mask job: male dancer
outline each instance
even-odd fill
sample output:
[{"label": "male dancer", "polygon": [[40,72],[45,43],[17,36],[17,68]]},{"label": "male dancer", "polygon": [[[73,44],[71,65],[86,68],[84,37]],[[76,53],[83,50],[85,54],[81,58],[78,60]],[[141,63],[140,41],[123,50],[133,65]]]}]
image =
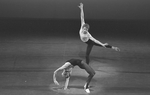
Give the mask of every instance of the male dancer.
[{"label": "male dancer", "polygon": [[79,7],[81,11],[80,13],[81,19],[81,27],[79,33],[81,41],[82,41],[87,44],[86,55],[86,63],[89,64],[89,56],[93,46],[96,45],[94,46],[106,47],[104,48],[109,48],[113,49],[117,51],[119,51],[121,50],[117,47],[112,46],[107,43],[104,43],[104,44],[92,37],[92,35],[88,32],[89,28],[89,24],[85,23],[84,18],[83,5],[81,2]]},{"label": "male dancer", "polygon": [[85,70],[89,75],[87,80],[84,86],[84,90],[88,93],[90,93],[90,92],[89,88],[88,90],[89,84],[90,83],[92,79],[95,74],[95,71],[89,66],[91,65],[89,65],[83,61],[79,59],[71,59],[67,61],[66,62],[66,63],[62,66],[56,70],[54,72],[53,76],[53,80],[56,85],[60,85],[59,84],[56,79],[56,75],[59,70],[63,70],[62,75],[62,76],[66,78],[66,80],[64,89],[65,91],[68,87],[70,76],[71,72],[72,74],[72,68],[73,70],[74,66],[78,66],[82,69],[86,69]]}]

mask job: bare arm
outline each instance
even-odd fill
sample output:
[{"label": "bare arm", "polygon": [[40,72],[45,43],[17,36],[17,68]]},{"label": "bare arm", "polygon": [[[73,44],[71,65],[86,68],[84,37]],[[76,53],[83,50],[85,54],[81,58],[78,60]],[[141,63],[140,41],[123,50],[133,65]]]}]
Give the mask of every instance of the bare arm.
[{"label": "bare arm", "polygon": [[56,70],[54,72],[53,76],[53,80],[56,85],[60,85],[59,84],[56,79],[56,75],[59,70],[63,70],[64,69],[70,65],[70,63],[66,62],[68,63],[66,63],[62,66]]},{"label": "bare arm", "polygon": [[61,69],[57,69],[56,71],[55,69],[53,76],[53,80],[56,85],[60,85],[59,84],[56,79],[56,76],[57,72]]},{"label": "bare arm", "polygon": [[64,89],[65,91],[68,87],[70,77],[66,78],[66,80]]},{"label": "bare arm", "polygon": [[93,37],[92,36],[89,32],[88,34],[90,39],[96,43],[104,47],[105,47],[106,43],[104,44],[101,42],[97,40]]},{"label": "bare arm", "polygon": [[80,6],[79,7],[81,11],[80,13],[81,23],[81,27],[85,24],[84,17],[83,4],[84,3],[80,3]]}]

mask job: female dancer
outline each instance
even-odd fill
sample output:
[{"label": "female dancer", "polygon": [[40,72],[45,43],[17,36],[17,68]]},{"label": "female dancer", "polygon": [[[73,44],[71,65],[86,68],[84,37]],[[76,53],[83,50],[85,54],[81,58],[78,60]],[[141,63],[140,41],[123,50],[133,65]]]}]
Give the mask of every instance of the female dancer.
[{"label": "female dancer", "polygon": [[60,85],[59,84],[56,79],[56,75],[59,70],[63,70],[62,74],[63,78],[64,76],[66,80],[64,89],[65,91],[68,87],[70,76],[71,72],[72,74],[72,68],[73,70],[74,66],[78,66],[82,69],[86,69],[85,70],[89,75],[87,80],[84,86],[84,90],[88,93],[90,93],[90,92],[89,88],[88,90],[89,84],[90,83],[92,79],[95,74],[95,71],[87,64],[83,61],[79,59],[71,59],[67,61],[66,62],[63,66],[62,66],[56,70],[54,72],[53,76],[53,80],[56,85]]},{"label": "female dancer", "polygon": [[109,48],[113,49],[117,51],[119,51],[121,50],[117,47],[112,46],[107,43],[104,43],[104,44],[92,37],[92,35],[88,32],[89,28],[89,24],[85,23],[84,18],[83,5],[81,2],[79,7],[81,11],[80,13],[81,17],[81,27],[79,32],[81,41],[85,42],[87,44],[86,55],[86,63],[89,64],[89,56],[93,46],[96,45],[94,46],[106,47],[104,48]]}]

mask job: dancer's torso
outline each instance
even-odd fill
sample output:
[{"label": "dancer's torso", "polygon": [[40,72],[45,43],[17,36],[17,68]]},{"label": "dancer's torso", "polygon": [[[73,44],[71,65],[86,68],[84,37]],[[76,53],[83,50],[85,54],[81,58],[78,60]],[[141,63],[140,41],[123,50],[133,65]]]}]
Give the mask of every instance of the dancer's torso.
[{"label": "dancer's torso", "polygon": [[88,33],[84,34],[85,30],[84,30],[81,28],[79,32],[80,36],[80,38],[83,42],[87,42],[90,38],[89,33],[90,32],[86,31]]},{"label": "dancer's torso", "polygon": [[71,65],[75,66],[79,66],[82,70],[83,68],[82,60],[78,59],[71,59],[65,62],[70,62],[71,64]]}]

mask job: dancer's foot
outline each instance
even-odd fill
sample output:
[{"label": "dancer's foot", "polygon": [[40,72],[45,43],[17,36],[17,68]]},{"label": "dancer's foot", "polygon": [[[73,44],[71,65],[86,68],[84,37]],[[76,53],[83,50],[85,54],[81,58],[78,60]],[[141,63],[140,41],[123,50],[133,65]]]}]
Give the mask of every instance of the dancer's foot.
[{"label": "dancer's foot", "polygon": [[90,91],[87,87],[87,89],[85,89],[86,93],[90,93]]},{"label": "dancer's foot", "polygon": [[84,90],[88,93],[90,93],[90,91],[89,88],[88,90],[89,86],[88,87],[86,83],[84,86]]}]

